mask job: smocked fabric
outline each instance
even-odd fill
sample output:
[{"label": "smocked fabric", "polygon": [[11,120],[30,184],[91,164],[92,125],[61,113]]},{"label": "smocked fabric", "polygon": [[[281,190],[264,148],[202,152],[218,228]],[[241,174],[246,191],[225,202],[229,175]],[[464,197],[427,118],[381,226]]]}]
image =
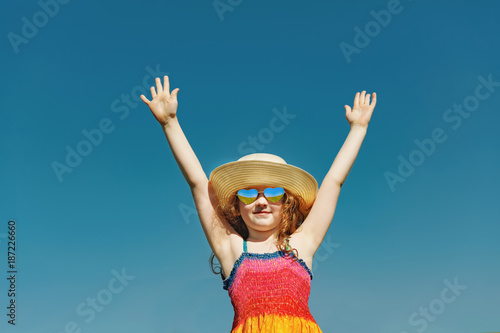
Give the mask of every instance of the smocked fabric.
[{"label": "smocked fabric", "polygon": [[280,332],[293,333],[323,333],[309,311],[308,303],[310,291],[310,285],[313,278],[312,272],[303,260],[289,255],[282,251],[262,254],[247,252],[247,242],[243,240],[243,252],[236,261],[230,274],[223,282],[223,289],[228,291],[234,310],[234,318],[231,333],[276,333]]}]

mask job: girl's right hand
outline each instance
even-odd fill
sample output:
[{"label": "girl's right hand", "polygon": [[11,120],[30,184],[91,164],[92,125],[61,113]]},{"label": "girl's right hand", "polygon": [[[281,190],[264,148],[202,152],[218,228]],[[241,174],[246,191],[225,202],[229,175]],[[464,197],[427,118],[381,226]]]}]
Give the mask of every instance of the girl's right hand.
[{"label": "girl's right hand", "polygon": [[151,87],[152,101],[148,100],[145,96],[141,94],[140,97],[144,103],[146,103],[157,120],[162,126],[168,123],[172,119],[176,117],[176,113],[178,105],[177,95],[179,88],[174,89],[170,95],[169,88],[169,83],[168,76],[165,75],[164,78],[164,89],[163,89],[160,78],[157,77],[155,80],[158,92],[156,92],[154,86]]}]

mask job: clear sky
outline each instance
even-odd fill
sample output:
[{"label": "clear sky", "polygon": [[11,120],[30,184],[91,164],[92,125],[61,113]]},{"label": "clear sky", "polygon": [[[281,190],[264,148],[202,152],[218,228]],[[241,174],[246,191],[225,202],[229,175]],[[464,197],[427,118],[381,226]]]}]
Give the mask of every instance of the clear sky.
[{"label": "clear sky", "polygon": [[[378,102],[361,149],[341,192],[333,222],[314,260],[309,308],[323,332],[418,333],[500,332],[499,152],[500,94],[499,2],[489,1],[240,1],[118,1],[6,1],[1,13],[1,132],[0,267],[0,332],[38,333],[87,332],[195,333],[230,332],[234,312],[220,276],[212,273],[208,263],[211,251],[194,210],[191,194],[158,123],[138,96],[148,92],[155,76],[169,75],[172,89],[179,87],[178,120],[208,176],[214,168],[251,152],[273,153],[314,175],[320,185],[349,132],[344,105],[352,105],[356,91],[377,92]],[[16,222],[15,327],[7,323],[10,284],[7,271],[7,236],[9,219]]]}]

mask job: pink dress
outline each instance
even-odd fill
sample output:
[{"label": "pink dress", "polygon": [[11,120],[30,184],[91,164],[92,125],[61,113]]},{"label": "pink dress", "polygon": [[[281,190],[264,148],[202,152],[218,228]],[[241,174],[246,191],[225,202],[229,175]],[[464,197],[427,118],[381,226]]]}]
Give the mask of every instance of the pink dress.
[{"label": "pink dress", "polygon": [[323,333],[309,311],[308,303],[310,291],[310,286],[313,276],[311,271],[303,260],[289,255],[282,251],[271,253],[260,254],[247,252],[247,243],[244,239],[243,253],[236,261],[230,274],[223,282],[223,289],[228,291],[234,310],[234,318],[231,333],[269,333],[273,332],[300,333]]}]

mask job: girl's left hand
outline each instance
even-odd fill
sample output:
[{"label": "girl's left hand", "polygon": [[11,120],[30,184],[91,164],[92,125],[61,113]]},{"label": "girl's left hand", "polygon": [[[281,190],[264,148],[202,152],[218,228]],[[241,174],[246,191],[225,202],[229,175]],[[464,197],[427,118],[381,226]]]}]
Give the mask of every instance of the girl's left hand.
[{"label": "girl's left hand", "polygon": [[372,101],[370,104],[370,94],[365,95],[366,91],[362,91],[361,96],[359,92],[356,93],[352,111],[350,105],[345,105],[346,113],[346,117],[351,127],[358,126],[367,127],[370,120],[377,101],[377,97],[374,91]]}]

